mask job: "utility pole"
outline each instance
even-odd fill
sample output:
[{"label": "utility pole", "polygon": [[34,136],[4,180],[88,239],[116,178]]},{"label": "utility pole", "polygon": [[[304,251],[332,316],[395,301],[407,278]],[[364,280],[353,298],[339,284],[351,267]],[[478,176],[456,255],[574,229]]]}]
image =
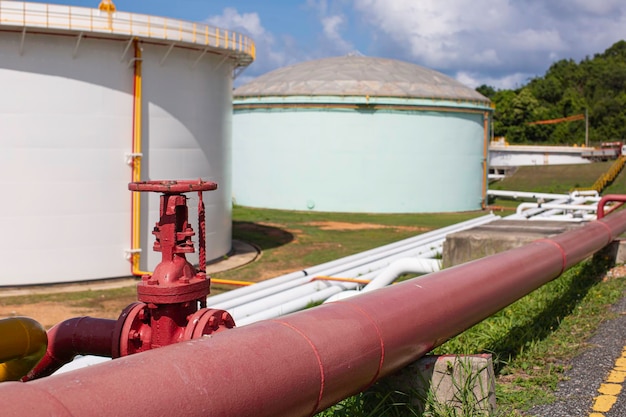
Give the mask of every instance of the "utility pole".
[{"label": "utility pole", "polygon": [[589,145],[589,123],[588,114],[588,110],[586,107],[585,112],[585,147],[588,147]]}]

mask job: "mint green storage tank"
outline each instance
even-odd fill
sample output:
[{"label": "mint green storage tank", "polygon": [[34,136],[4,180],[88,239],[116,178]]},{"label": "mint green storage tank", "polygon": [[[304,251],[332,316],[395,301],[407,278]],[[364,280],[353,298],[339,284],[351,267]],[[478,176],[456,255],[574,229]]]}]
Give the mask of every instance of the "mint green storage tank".
[{"label": "mint green storage tank", "polygon": [[486,155],[492,109],[489,100],[475,91],[440,73],[412,64],[394,60],[357,56],[346,56],[306,62],[267,73],[234,91],[233,140],[233,198],[236,204],[266,208],[339,212],[406,213],[467,211],[481,209],[486,191]]}]

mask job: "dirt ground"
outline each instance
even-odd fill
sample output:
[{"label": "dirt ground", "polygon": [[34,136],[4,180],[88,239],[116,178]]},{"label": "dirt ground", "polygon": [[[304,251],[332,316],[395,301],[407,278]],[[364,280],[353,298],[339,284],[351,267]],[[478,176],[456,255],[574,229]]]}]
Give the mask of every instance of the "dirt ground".
[{"label": "dirt ground", "polygon": [[423,232],[432,230],[428,228],[409,226],[393,226],[365,223],[354,223],[330,221],[325,221],[321,222],[309,222],[307,225],[318,227],[322,230],[355,230],[388,229],[419,232]]},{"label": "dirt ground", "polygon": [[45,328],[49,328],[56,324],[73,317],[88,316],[102,318],[117,319],[123,308],[131,303],[121,300],[117,301],[108,301],[104,307],[90,308],[67,305],[59,302],[42,302],[30,304],[12,304],[0,307],[0,317],[28,316],[34,319],[41,323]]}]

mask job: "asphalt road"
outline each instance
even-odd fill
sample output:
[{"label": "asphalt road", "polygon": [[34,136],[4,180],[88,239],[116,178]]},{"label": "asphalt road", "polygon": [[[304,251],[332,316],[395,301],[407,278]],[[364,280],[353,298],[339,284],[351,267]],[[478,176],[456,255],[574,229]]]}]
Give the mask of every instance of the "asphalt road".
[{"label": "asphalt road", "polygon": [[624,381],[626,374],[626,296],[621,301],[613,306],[613,310],[618,314],[617,318],[604,322],[593,337],[589,341],[591,348],[573,360],[572,367],[565,375],[567,379],[559,384],[556,394],[558,400],[553,404],[536,407],[530,410],[529,415],[540,417],[626,417],[626,390]]}]

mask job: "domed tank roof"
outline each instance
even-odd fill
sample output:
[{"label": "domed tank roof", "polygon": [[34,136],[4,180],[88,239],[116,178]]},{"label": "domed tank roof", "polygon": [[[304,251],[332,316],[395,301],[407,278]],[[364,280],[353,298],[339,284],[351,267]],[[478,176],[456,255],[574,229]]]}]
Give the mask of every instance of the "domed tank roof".
[{"label": "domed tank roof", "polygon": [[452,78],[433,70],[417,65],[393,59],[348,55],[304,62],[271,71],[236,89],[233,94],[237,98],[267,96],[357,96],[388,97],[463,100],[490,102],[486,97]]}]

